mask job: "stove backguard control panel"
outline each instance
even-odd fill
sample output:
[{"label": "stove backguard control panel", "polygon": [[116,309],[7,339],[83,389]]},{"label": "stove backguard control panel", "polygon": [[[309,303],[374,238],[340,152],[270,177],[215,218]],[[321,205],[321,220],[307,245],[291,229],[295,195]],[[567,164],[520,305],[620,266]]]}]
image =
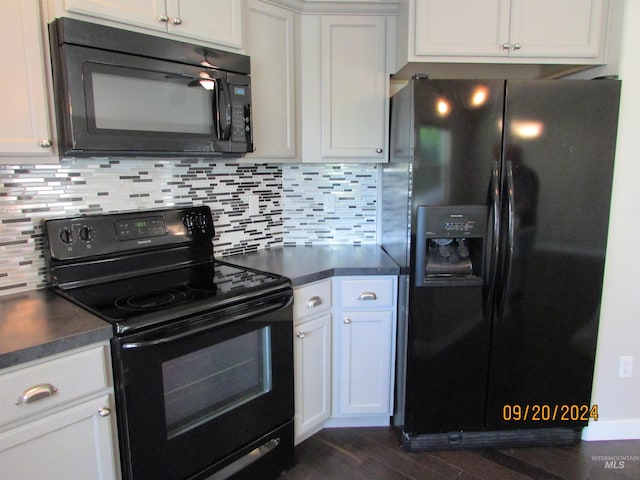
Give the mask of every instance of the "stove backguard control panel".
[{"label": "stove backguard control panel", "polygon": [[131,251],[136,251],[164,246],[178,245],[213,239],[215,233],[210,210],[206,205],[193,207],[150,210],[143,212],[131,212],[91,215],[45,220],[44,227],[49,243],[50,256],[54,259],[64,261]]}]

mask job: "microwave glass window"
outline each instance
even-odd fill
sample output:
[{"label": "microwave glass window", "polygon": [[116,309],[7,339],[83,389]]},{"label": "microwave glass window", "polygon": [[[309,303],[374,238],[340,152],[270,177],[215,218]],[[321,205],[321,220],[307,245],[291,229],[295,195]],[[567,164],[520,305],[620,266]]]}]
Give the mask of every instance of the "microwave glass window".
[{"label": "microwave glass window", "polygon": [[156,79],[112,74],[93,71],[92,76],[95,125],[97,129],[126,130],[157,132],[208,134],[213,130],[213,120],[211,92],[199,85],[190,86],[184,82],[165,81]]},{"label": "microwave glass window", "polygon": [[196,351],[164,362],[162,366],[165,413],[168,439],[186,432],[271,391],[272,387],[270,327],[267,326]]}]

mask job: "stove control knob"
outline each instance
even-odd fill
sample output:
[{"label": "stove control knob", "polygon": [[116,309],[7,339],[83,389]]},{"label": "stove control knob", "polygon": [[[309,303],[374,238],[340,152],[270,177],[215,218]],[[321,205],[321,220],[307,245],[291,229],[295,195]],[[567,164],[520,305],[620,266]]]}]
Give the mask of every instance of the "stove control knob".
[{"label": "stove control knob", "polygon": [[94,237],[94,233],[92,228],[90,227],[83,227],[82,229],[81,227],[79,234],[82,240],[87,241],[92,241]]},{"label": "stove control knob", "polygon": [[207,217],[203,214],[198,214],[195,219],[196,224],[197,226],[202,228],[207,226]]},{"label": "stove control knob", "polygon": [[66,228],[61,231],[59,235],[60,239],[63,243],[68,244],[72,243],[74,239],[73,234],[71,230],[67,228]]},{"label": "stove control knob", "polygon": [[183,219],[183,223],[186,228],[188,229],[192,229],[193,227],[193,218],[190,216],[185,216]]}]

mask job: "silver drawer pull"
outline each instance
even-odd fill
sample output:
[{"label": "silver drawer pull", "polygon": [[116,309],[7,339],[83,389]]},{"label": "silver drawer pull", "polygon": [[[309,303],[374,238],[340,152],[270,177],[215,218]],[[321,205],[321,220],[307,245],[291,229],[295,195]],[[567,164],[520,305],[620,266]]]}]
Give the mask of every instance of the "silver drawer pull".
[{"label": "silver drawer pull", "polygon": [[16,403],[16,405],[23,405],[35,402],[35,401],[52,396],[59,390],[51,384],[47,383],[43,383],[31,387],[26,390],[21,394]]},{"label": "silver drawer pull", "polygon": [[305,333],[303,332],[299,332],[296,334],[297,338],[302,339],[306,338],[305,337]]},{"label": "silver drawer pull", "polygon": [[111,413],[111,409],[107,407],[101,407],[98,412],[99,416],[104,417],[108,417]]},{"label": "silver drawer pull", "polygon": [[314,296],[310,298],[307,303],[307,308],[314,308],[322,304],[322,300],[321,299],[319,296]]},{"label": "silver drawer pull", "polygon": [[358,299],[361,301],[368,301],[377,300],[378,297],[377,297],[376,293],[372,292],[365,292],[361,293]]},{"label": "silver drawer pull", "polygon": [[348,325],[352,323],[352,320],[350,318],[346,317],[343,319],[343,323],[346,325]]}]

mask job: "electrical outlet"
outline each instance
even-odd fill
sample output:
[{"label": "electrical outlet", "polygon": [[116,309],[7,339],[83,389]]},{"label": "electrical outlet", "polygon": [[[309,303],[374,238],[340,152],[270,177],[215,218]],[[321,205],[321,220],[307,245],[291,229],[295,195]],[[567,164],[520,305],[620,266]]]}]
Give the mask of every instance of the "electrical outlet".
[{"label": "electrical outlet", "polygon": [[324,213],[335,213],[335,197],[331,194],[326,194],[324,195],[323,196],[323,209]]},{"label": "electrical outlet", "polygon": [[619,356],[619,378],[625,378],[632,377],[633,361],[633,356]]},{"label": "electrical outlet", "polygon": [[259,215],[260,211],[259,210],[259,196],[254,194],[249,194],[244,196],[243,201],[248,204],[247,211],[248,215],[251,216],[255,215]]}]

